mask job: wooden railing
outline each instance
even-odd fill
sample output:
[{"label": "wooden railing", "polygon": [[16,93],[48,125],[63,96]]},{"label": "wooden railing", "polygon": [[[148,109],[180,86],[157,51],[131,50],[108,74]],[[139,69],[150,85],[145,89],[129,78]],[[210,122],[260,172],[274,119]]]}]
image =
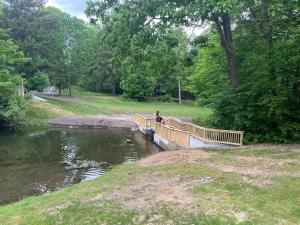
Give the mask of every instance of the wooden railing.
[{"label": "wooden railing", "polygon": [[176,144],[188,149],[190,145],[190,133],[186,131],[181,130],[164,125],[160,123],[155,123],[155,133],[164,139],[175,143]]},{"label": "wooden railing", "polygon": [[189,148],[190,136],[192,136],[201,140],[205,143],[205,142],[209,142],[236,146],[243,146],[243,131],[221,130],[217,129],[205,128],[191,123],[183,122],[177,119],[173,118],[164,118],[165,125],[156,122],[154,117],[147,117],[136,113],[135,118],[136,123],[142,128],[146,129],[153,128],[157,134],[168,141],[172,141],[186,148]]},{"label": "wooden railing", "polygon": [[208,140],[208,141],[217,143],[229,145],[242,146],[243,144],[243,136],[244,132],[242,131],[221,130],[215,129],[211,129],[205,128],[204,133],[204,140]]},{"label": "wooden railing", "polygon": [[140,127],[144,129],[150,128],[151,127],[150,120],[151,122],[151,118],[149,118],[140,114],[135,114],[135,121],[138,125]]},{"label": "wooden railing", "polygon": [[178,129],[182,130],[186,130],[185,123],[177,119],[173,118],[165,118],[164,120],[166,125],[177,128]]},{"label": "wooden railing", "polygon": [[154,129],[155,129],[156,122],[156,118],[155,117],[151,117],[150,120],[150,127]]},{"label": "wooden railing", "polygon": [[166,125],[179,129],[190,132],[191,135],[202,140],[203,141],[218,143],[222,144],[238,146],[242,146],[243,144],[243,136],[244,132],[242,131],[223,130],[217,129],[206,128],[189,123],[183,122],[179,120],[173,118],[169,118],[164,121],[166,121]]}]

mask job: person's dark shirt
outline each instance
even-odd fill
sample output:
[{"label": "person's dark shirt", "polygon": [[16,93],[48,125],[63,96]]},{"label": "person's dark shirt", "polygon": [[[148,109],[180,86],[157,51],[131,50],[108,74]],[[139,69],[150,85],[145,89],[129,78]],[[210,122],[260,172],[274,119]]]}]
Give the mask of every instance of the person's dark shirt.
[{"label": "person's dark shirt", "polygon": [[162,117],[158,115],[157,117],[156,115],[156,122],[162,123],[160,122],[164,119]]}]

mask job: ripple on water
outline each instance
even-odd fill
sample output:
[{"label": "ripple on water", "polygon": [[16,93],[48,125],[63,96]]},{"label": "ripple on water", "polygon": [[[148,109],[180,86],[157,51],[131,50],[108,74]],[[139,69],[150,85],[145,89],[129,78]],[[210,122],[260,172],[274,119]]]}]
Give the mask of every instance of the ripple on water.
[{"label": "ripple on water", "polygon": [[[145,156],[157,151],[157,148],[140,134],[133,132],[113,130],[95,130],[57,129],[55,130],[30,130],[18,132],[6,130],[0,132],[0,204],[16,201],[26,196],[35,195],[50,192],[69,185],[83,181],[87,181],[103,175],[108,170],[114,165],[125,163],[131,163]],[[85,168],[80,169],[74,168],[68,169],[67,165],[81,161],[95,162],[100,165],[96,167],[91,165]],[[133,144],[129,145],[124,144],[127,139],[132,140]]]}]

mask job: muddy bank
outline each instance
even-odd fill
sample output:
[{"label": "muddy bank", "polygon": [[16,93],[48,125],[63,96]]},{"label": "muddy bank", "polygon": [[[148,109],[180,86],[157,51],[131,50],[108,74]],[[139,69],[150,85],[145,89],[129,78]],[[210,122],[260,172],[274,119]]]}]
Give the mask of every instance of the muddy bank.
[{"label": "muddy bank", "polygon": [[128,130],[136,130],[137,126],[133,119],[133,115],[112,115],[108,116],[102,115],[98,115],[100,116],[68,116],[59,118],[51,119],[48,122],[49,125],[56,127],[60,127],[65,128],[63,127],[74,128],[114,128]]}]

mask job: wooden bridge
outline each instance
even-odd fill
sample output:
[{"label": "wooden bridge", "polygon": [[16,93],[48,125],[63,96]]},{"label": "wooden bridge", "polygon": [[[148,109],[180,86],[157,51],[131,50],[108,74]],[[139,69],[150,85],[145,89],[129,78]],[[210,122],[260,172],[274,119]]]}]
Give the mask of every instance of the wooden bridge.
[{"label": "wooden bridge", "polygon": [[217,129],[205,128],[191,123],[183,122],[177,119],[173,118],[164,118],[165,124],[157,123],[154,116],[150,116],[138,114],[135,114],[135,121],[138,125],[141,130],[145,133],[150,130],[155,132],[155,134],[158,138],[167,142],[170,142],[187,149],[194,148],[209,146],[213,147],[228,146],[243,146],[243,136],[244,132],[242,131],[223,130]]}]

